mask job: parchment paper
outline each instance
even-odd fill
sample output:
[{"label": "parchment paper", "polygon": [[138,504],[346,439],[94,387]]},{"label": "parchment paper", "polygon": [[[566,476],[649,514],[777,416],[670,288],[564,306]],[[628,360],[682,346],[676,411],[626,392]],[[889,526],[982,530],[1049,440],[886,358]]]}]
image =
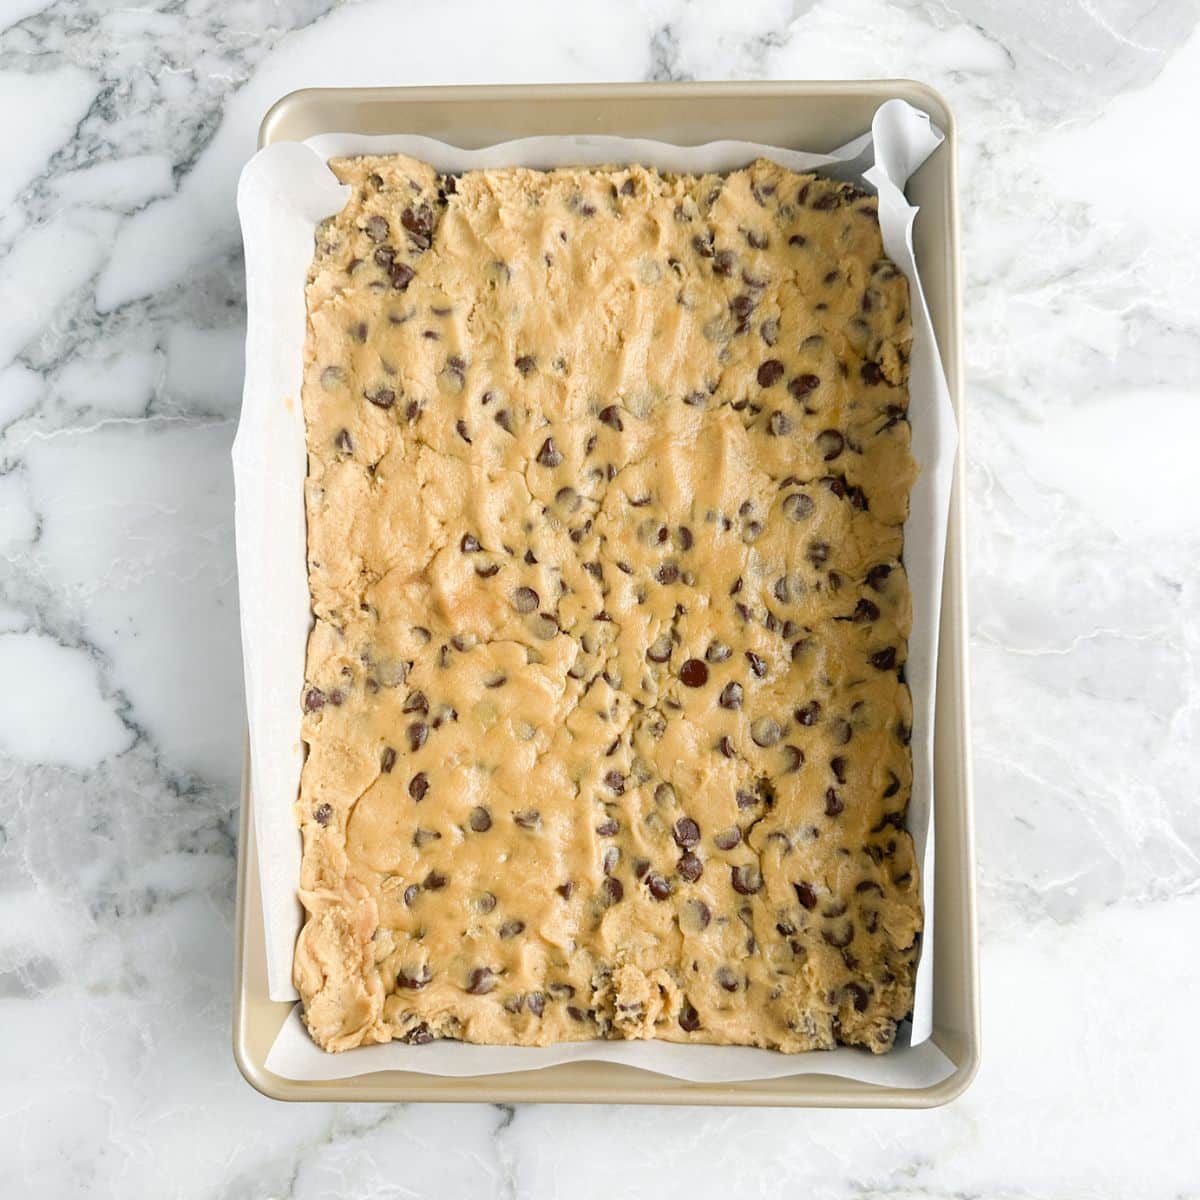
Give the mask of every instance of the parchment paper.
[{"label": "parchment paper", "polygon": [[681,1046],[658,1042],[585,1042],[545,1048],[476,1046],[443,1041],[415,1047],[393,1042],[328,1056],[311,1042],[295,1008],[271,1050],[267,1069],[292,1079],[335,1079],[391,1068],[454,1076],[510,1072],[581,1060],[619,1062],[687,1080],[717,1082],[817,1072],[890,1085],[927,1086],[951,1074],[953,1066],[929,1040],[932,1023],[933,884],[932,721],[944,547],[957,435],[952,407],[911,247],[915,213],[902,192],[907,180],[943,139],[926,116],[898,99],[879,107],[868,133],[826,156],[731,140],[684,148],[647,140],[592,136],[530,138],[469,152],[422,136],[329,134],[301,143],[280,143],[258,152],[242,171],[237,198],[246,255],[248,321],[243,409],[233,451],[240,602],[255,825],[264,912],[270,999],[295,1000],[291,961],[302,914],[296,898],[302,844],[291,814],[303,760],[299,706],[310,622],[303,487],[307,457],[300,397],[305,320],[304,288],[316,223],[342,208],[348,192],[325,166],[331,156],[403,152],[445,171],[516,165],[543,167],[634,162],[676,172],[730,171],[764,156],[796,171],[815,170],[877,190],[883,246],[910,282],[913,330],[910,376],[911,447],[920,469],[905,530],[904,559],[913,597],[914,623],[905,667],[913,698],[913,792],[907,818],[922,868],[925,928],[911,1023],[902,1025],[894,1051],[880,1058],[851,1048],[797,1056],[744,1047]]}]

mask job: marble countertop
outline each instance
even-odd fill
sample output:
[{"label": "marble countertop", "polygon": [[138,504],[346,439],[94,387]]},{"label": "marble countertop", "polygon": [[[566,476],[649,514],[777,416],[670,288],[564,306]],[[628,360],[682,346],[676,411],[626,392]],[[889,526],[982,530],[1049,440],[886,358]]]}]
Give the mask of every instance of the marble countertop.
[{"label": "marble countertop", "polygon": [[[139,1197],[517,1196],[1115,1197],[1200,1195],[1200,1053],[1195,1014],[1200,987],[1200,806],[1195,779],[1200,742],[1200,469],[1200,260],[1194,120],[1200,98],[1200,7],[1192,0],[1018,0],[663,0],[578,6],[546,0],[330,3],[196,0],[118,7],[99,0],[3,0],[0,20],[0,430],[0,1112],[5,1120],[0,1195]],[[943,91],[959,119],[965,251],[972,667],[985,1030],[983,1070],[964,1098],[945,1109],[921,1113],[282,1105],[262,1099],[240,1079],[229,1050],[235,840],[242,714],[229,452],[239,408],[245,302],[233,187],[269,103],[305,84],[917,76]]]}]

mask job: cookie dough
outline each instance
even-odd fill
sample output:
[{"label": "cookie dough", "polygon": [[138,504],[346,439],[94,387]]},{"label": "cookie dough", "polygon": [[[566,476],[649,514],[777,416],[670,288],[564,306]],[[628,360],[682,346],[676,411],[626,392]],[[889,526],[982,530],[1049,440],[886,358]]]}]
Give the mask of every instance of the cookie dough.
[{"label": "cookie dough", "polygon": [[297,809],[304,845],[295,977],[312,1037],[329,1051],[387,1040],[535,1044],[608,1037],[744,1044],[795,1052],[849,1043],[885,1052],[911,1003],[922,909],[912,843],[903,822],[911,785],[910,696],[903,677],[911,603],[900,552],[913,466],[906,412],[910,325],[906,280],[883,255],[874,196],[762,160],[729,176],[668,176],[638,167],[541,172],[516,168],[443,176],[421,162],[394,155],[333,162],[350,193],[344,210],[320,226],[307,293],[309,322],[303,395],[309,455],[306,495],[313,625],[301,703],[306,757]]}]

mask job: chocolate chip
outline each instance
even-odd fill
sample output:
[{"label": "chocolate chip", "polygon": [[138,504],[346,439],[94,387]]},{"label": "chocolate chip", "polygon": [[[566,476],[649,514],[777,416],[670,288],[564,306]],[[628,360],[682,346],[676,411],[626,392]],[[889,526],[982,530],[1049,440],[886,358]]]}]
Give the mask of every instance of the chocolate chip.
[{"label": "chocolate chip", "polygon": [[423,722],[416,722],[409,725],[406,731],[407,738],[410,749],[414,752],[418,750],[425,744],[428,734],[428,728]]},{"label": "chocolate chip", "polygon": [[403,989],[419,990],[425,987],[431,980],[432,976],[427,965],[423,965],[418,972],[410,973],[403,971],[398,972],[396,978],[396,986]]},{"label": "chocolate chip", "polygon": [[527,614],[536,611],[540,603],[540,598],[537,592],[529,587],[522,586],[514,590],[511,599],[512,607],[520,614]]},{"label": "chocolate chip", "polygon": [[676,865],[676,871],[685,882],[694,882],[700,878],[703,873],[703,863],[697,856],[689,851],[681,856]]},{"label": "chocolate chip", "polygon": [[413,268],[404,262],[393,263],[390,273],[390,280],[393,288],[398,291],[405,292],[415,275]]},{"label": "chocolate chip", "polygon": [[353,444],[351,436],[348,430],[342,428],[336,436],[335,441],[335,447],[344,453],[353,453]]},{"label": "chocolate chip", "polygon": [[717,833],[713,839],[714,845],[719,849],[727,851],[733,848],[741,842],[742,836],[740,828],[732,825],[729,829]]},{"label": "chocolate chip", "polygon": [[739,986],[737,978],[735,974],[731,968],[723,966],[717,969],[715,973],[715,978],[718,985],[724,990],[728,992],[733,992],[737,991]]},{"label": "chocolate chip", "polygon": [[806,882],[798,882],[793,884],[795,890],[800,903],[805,909],[810,911],[814,909],[818,902],[818,897],[816,892],[812,885]]},{"label": "chocolate chip", "polygon": [[380,243],[386,240],[389,234],[389,226],[387,220],[383,217],[376,214],[367,219],[365,230],[368,236],[373,242]]},{"label": "chocolate chip", "polygon": [[649,661],[660,664],[668,662],[672,651],[672,643],[669,634],[662,634],[647,648],[646,657]]},{"label": "chocolate chip", "polygon": [[883,382],[884,376],[879,364],[871,361],[863,362],[860,368],[860,376],[864,383],[871,385],[877,385]]},{"label": "chocolate chip", "polygon": [[760,327],[760,335],[765,344],[772,347],[777,344],[779,329],[779,321],[775,318],[769,318],[763,321]]},{"label": "chocolate chip", "polygon": [[700,830],[696,821],[689,817],[684,816],[677,819],[673,827],[673,837],[677,845],[684,849],[691,849],[700,843]]},{"label": "chocolate chip", "polygon": [[735,681],[731,681],[722,690],[718,699],[718,704],[725,709],[736,710],[741,708],[743,699],[743,690],[741,685]]},{"label": "chocolate chip", "polygon": [[389,409],[395,404],[396,394],[392,389],[384,387],[379,387],[373,391],[365,392],[367,400],[374,405],[383,409]]},{"label": "chocolate chip", "polygon": [[878,606],[868,599],[862,597],[857,603],[854,611],[851,620],[857,623],[868,623],[877,620],[881,614]]},{"label": "chocolate chip", "polygon": [[320,826],[327,827],[329,824],[334,812],[332,805],[328,803],[322,803],[314,808],[313,813],[313,817]]},{"label": "chocolate chip", "polygon": [[748,243],[751,247],[760,250],[765,250],[769,244],[769,238],[764,234],[759,233],[755,231],[746,231],[745,236]]},{"label": "chocolate chip", "polygon": [[613,818],[609,818],[596,826],[596,832],[599,836],[606,837],[616,836],[620,829],[619,822]]},{"label": "chocolate chip", "polygon": [[896,657],[896,649],[890,646],[869,655],[869,662],[880,671],[890,671],[895,667]]},{"label": "chocolate chip", "polygon": [[311,688],[305,693],[303,706],[305,711],[310,713],[319,711],[325,706],[326,700],[326,695],[319,689],[315,688]]},{"label": "chocolate chip", "polygon": [[807,238],[801,234],[794,234],[789,237],[788,244],[791,246],[801,247],[807,244]]},{"label": "chocolate chip", "polygon": [[829,787],[825,794],[825,815],[832,817],[839,815],[844,811],[844,803],[840,798],[835,788]]},{"label": "chocolate chip", "polygon": [[817,435],[816,443],[818,450],[822,455],[824,461],[831,461],[841,454],[845,445],[845,439],[839,431],[832,429],[826,429]]},{"label": "chocolate chip", "polygon": [[514,367],[524,376],[529,375],[536,367],[536,359],[530,355],[521,355],[514,362]]},{"label": "chocolate chip", "polygon": [[478,806],[471,810],[468,821],[470,830],[479,833],[488,831],[492,825],[492,818],[486,807]]},{"label": "chocolate chip", "polygon": [[536,457],[536,461],[541,465],[548,468],[555,468],[563,462],[563,456],[554,443],[553,438],[547,438],[543,443]]},{"label": "chocolate chip", "polygon": [[602,893],[609,904],[614,904],[622,900],[624,895],[624,889],[622,883],[616,878],[609,876],[604,879],[601,886]]},{"label": "chocolate chip", "polygon": [[764,388],[769,388],[775,385],[783,376],[785,368],[782,362],[776,359],[768,359],[759,366],[757,372],[757,383]]},{"label": "chocolate chip", "polygon": [[619,432],[623,431],[623,424],[620,413],[620,409],[613,404],[602,409],[598,414],[598,418],[602,423]]},{"label": "chocolate chip", "polygon": [[742,864],[731,867],[731,882],[735,891],[743,895],[752,895],[758,892],[762,886],[762,879],[756,867],[751,864]]},{"label": "chocolate chip", "polygon": [[391,747],[385,747],[381,755],[380,765],[382,773],[391,773],[397,760],[396,751]]},{"label": "chocolate chip", "polygon": [[768,748],[777,744],[782,736],[782,730],[778,722],[769,717],[762,717],[755,720],[750,727],[751,737],[755,744],[763,748]]},{"label": "chocolate chip", "polygon": [[532,810],[520,811],[513,814],[514,823],[519,827],[524,829],[531,830],[540,827],[541,823],[540,811]]},{"label": "chocolate chip", "polygon": [[815,503],[810,496],[802,492],[796,492],[786,496],[782,503],[782,512],[790,519],[797,522],[804,520],[812,514],[815,508]]},{"label": "chocolate chip", "polygon": [[466,990],[469,994],[482,995],[489,993],[495,988],[496,981],[493,971],[487,967],[480,967],[472,970],[467,983]]},{"label": "chocolate chip", "polygon": [[758,655],[750,651],[745,651],[745,657],[754,675],[758,678],[765,678],[767,674],[767,663]]},{"label": "chocolate chip", "polygon": [[545,995],[541,992],[536,991],[528,994],[525,999],[525,1005],[531,1015],[539,1018],[543,1015],[545,1006]]},{"label": "chocolate chip", "polygon": [[693,1032],[701,1029],[701,1021],[697,1011],[690,1002],[685,999],[682,1003],[678,1019],[680,1027],[687,1032]]},{"label": "chocolate chip", "polygon": [[779,410],[775,410],[769,416],[767,426],[770,436],[785,436],[791,432],[792,426],[791,420]]},{"label": "chocolate chip", "polygon": [[422,885],[426,890],[433,891],[444,889],[448,882],[448,877],[437,871],[431,871],[427,876]]},{"label": "chocolate chip", "polygon": [[708,647],[705,653],[706,661],[712,664],[716,664],[727,661],[732,656],[732,650],[727,646],[717,641],[713,641]]},{"label": "chocolate chip", "polygon": [[660,584],[667,585],[671,585],[678,581],[680,574],[679,567],[672,563],[664,563],[658,567],[655,573],[655,578]]},{"label": "chocolate chip", "polygon": [[496,424],[509,433],[513,433],[513,427],[511,413],[506,409],[501,409],[496,412],[493,418]]},{"label": "chocolate chip", "polygon": [[672,889],[668,879],[655,872],[648,872],[645,877],[645,883],[652,897],[659,901],[666,900],[671,894]]},{"label": "chocolate chip", "polygon": [[723,250],[716,253],[713,260],[713,273],[720,276],[730,276],[736,264],[736,257],[732,251]]},{"label": "chocolate chip", "polygon": [[717,743],[717,748],[724,757],[732,759],[735,755],[735,749],[731,740],[728,736],[722,736]]},{"label": "chocolate chip", "polygon": [[708,679],[708,668],[702,660],[692,658],[684,662],[679,671],[679,678],[684,685],[691,688],[698,688],[704,685]]},{"label": "chocolate chip", "polygon": [[795,399],[799,401],[803,400],[820,385],[820,379],[817,375],[810,373],[804,373],[790,380],[788,387],[788,392]]},{"label": "chocolate chip", "polygon": [[850,945],[854,938],[854,927],[852,922],[846,922],[843,928],[835,931],[822,930],[822,939],[829,945],[839,949]]},{"label": "chocolate chip", "polygon": [[732,313],[739,320],[739,327],[743,326],[756,305],[753,297],[747,293],[742,293],[732,299],[729,306]]},{"label": "chocolate chip", "polygon": [[806,548],[806,559],[815,567],[819,567],[827,561],[830,553],[829,543],[818,541],[811,541]]},{"label": "chocolate chip", "polygon": [[854,1008],[857,1012],[865,1012],[868,1006],[869,998],[866,989],[857,983],[849,983],[845,985],[844,990],[851,1000]]},{"label": "chocolate chip", "polygon": [[501,939],[508,939],[517,936],[524,931],[526,927],[525,922],[515,919],[504,922],[498,929],[498,934]]}]

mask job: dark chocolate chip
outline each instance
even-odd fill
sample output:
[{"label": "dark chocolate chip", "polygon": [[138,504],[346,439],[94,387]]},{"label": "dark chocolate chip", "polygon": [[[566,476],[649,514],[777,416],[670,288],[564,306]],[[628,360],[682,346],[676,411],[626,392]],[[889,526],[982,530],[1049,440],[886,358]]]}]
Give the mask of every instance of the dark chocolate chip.
[{"label": "dark chocolate chip", "polygon": [[488,831],[492,825],[492,818],[487,808],[480,806],[472,808],[469,818],[469,826],[472,831],[480,833]]},{"label": "dark chocolate chip", "polygon": [[743,895],[752,895],[761,890],[762,880],[757,868],[751,864],[741,864],[731,867],[731,882],[735,891]]},{"label": "dark chocolate chip", "polygon": [[817,375],[810,373],[804,373],[790,380],[788,387],[788,392],[794,399],[801,401],[820,386],[820,379]]},{"label": "dark chocolate chip", "polygon": [[825,794],[825,816],[834,817],[840,814],[844,811],[844,804],[834,787],[829,787]]},{"label": "dark chocolate chip", "polygon": [[406,732],[409,746],[412,751],[417,751],[425,744],[428,734],[428,727],[422,722],[416,722],[409,725]]},{"label": "dark chocolate chip", "polygon": [[784,375],[784,366],[782,362],[776,359],[768,359],[759,366],[757,372],[757,383],[764,388],[773,387]]},{"label": "dark chocolate chip", "polygon": [[731,710],[741,709],[743,698],[743,690],[741,684],[735,681],[731,681],[721,691],[718,702],[721,707]]},{"label": "dark chocolate chip", "polygon": [[701,1022],[698,1012],[689,1001],[684,1000],[680,1010],[678,1021],[681,1028],[687,1032],[693,1032],[701,1029]]},{"label": "dark chocolate chip", "polygon": [[795,890],[800,904],[807,910],[814,910],[818,902],[817,894],[812,885],[806,882],[799,882],[792,884]]},{"label": "dark chocolate chip", "polygon": [[816,505],[810,496],[802,492],[795,492],[785,497],[782,503],[782,511],[790,519],[798,522],[804,520],[812,514]]},{"label": "dark chocolate chip", "polygon": [[530,374],[536,367],[536,359],[530,355],[522,355],[515,360],[514,365],[519,372],[524,376]]},{"label": "dark chocolate chip", "polygon": [[684,816],[676,820],[673,829],[673,837],[677,845],[684,849],[691,849],[700,843],[700,830],[696,821],[689,817]]},{"label": "dark chocolate chip", "polygon": [[473,970],[468,979],[466,990],[469,994],[482,995],[491,992],[496,984],[495,974],[489,967],[480,967]]},{"label": "dark chocolate chip", "polygon": [[602,409],[598,414],[598,418],[602,423],[619,432],[623,431],[623,424],[620,413],[620,409],[613,404]]},{"label": "dark chocolate chip", "polygon": [[697,856],[689,851],[681,856],[676,865],[676,870],[680,877],[687,882],[694,882],[700,878],[703,872],[703,863]]},{"label": "dark chocolate chip", "polygon": [[334,810],[332,806],[328,803],[322,803],[314,808],[313,813],[313,817],[320,826],[327,827],[332,819]]},{"label": "dark chocolate chip", "polygon": [[672,889],[670,883],[665,877],[655,872],[648,872],[645,877],[645,883],[652,897],[660,901],[666,900],[670,896]]},{"label": "dark chocolate chip", "polygon": [[831,461],[841,454],[845,446],[845,440],[842,434],[834,429],[826,429],[817,435],[816,441],[817,447],[822,456],[824,461]]},{"label": "dark chocolate chip", "polygon": [[889,646],[870,655],[869,660],[874,667],[881,671],[890,671],[895,667],[896,657],[896,651],[894,647]]},{"label": "dark chocolate chip", "polygon": [[733,848],[741,842],[742,836],[740,828],[732,825],[729,829],[717,833],[713,839],[714,845],[719,849],[728,851]]},{"label": "dark chocolate chip", "polygon": [[687,687],[698,688],[704,685],[708,679],[708,668],[702,660],[692,658],[684,662],[679,671],[679,678]]},{"label": "dark chocolate chip", "polygon": [[423,965],[418,972],[412,973],[401,971],[397,973],[396,980],[397,987],[404,989],[419,990],[425,987],[431,980],[432,976],[427,965]]},{"label": "dark chocolate chip", "polygon": [[316,712],[320,710],[325,706],[326,700],[326,695],[319,689],[311,688],[305,693],[304,700],[304,708],[306,712]]},{"label": "dark chocolate chip", "polygon": [[527,614],[536,611],[540,603],[540,598],[537,592],[532,588],[523,586],[516,589],[512,592],[511,602],[515,611],[521,614]]},{"label": "dark chocolate chip", "polygon": [[563,456],[554,443],[553,438],[547,438],[543,443],[536,457],[536,461],[541,465],[548,468],[555,468],[563,462]]}]

